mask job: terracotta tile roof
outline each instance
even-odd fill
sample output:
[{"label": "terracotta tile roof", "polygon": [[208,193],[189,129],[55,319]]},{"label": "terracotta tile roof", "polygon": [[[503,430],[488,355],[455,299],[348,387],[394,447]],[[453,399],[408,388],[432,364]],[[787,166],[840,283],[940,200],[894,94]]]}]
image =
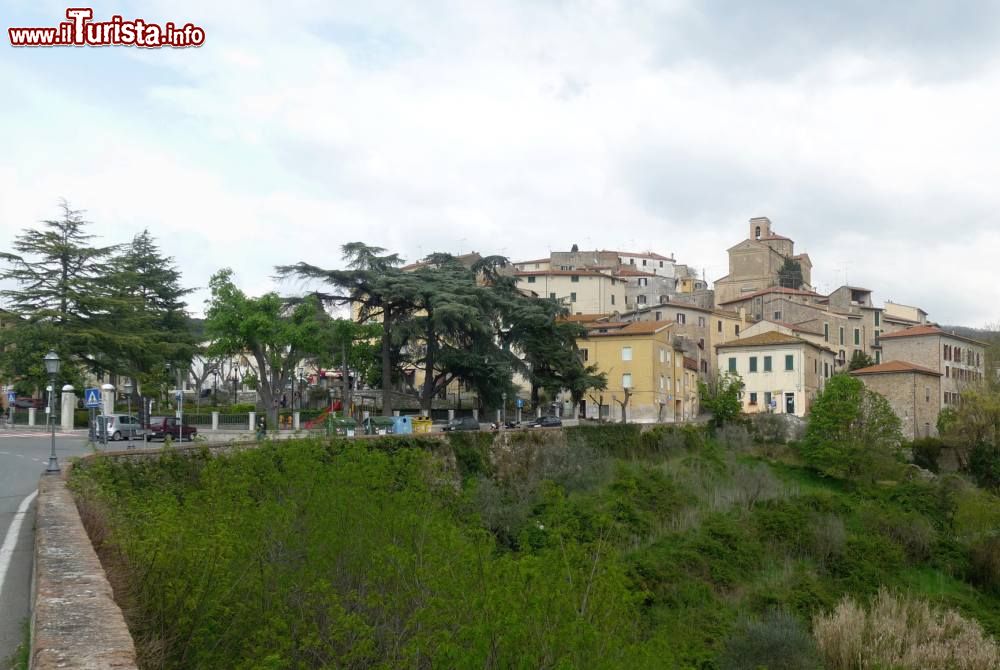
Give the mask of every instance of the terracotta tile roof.
[{"label": "terracotta tile roof", "polygon": [[[476,251],[456,256],[454,258],[467,267],[471,267],[476,262],[481,259],[481,255]],[[419,261],[408,265],[402,266],[399,270],[406,272],[418,269],[429,265],[429,263],[423,261]]]},{"label": "terracotta tile roof", "polygon": [[826,349],[825,348],[797,337],[771,331],[748,337],[734,340],[716,345],[716,349],[729,348],[767,346],[794,344],[804,344],[816,348]]},{"label": "terracotta tile roof", "polygon": [[[651,335],[661,331],[673,325],[674,321],[645,321],[641,322],[613,322],[589,323],[585,324],[588,330],[587,337],[616,336],[628,336]],[[605,329],[609,332],[594,332]]]},{"label": "terracotta tile roof", "polygon": [[764,319],[762,322],[772,323],[792,330],[795,332],[800,332],[815,335],[822,335],[822,332],[811,330],[798,325],[786,322],[767,319]]},{"label": "terracotta tile roof", "polygon": [[852,371],[850,374],[855,375],[885,374],[913,372],[941,377],[942,373],[905,361],[894,360]]},{"label": "terracotta tile roof", "polygon": [[950,332],[944,330],[933,324],[925,324],[910,327],[903,330],[880,335],[880,339],[890,339],[906,337],[912,337],[932,335],[939,335],[956,339],[982,346],[986,346],[986,344],[980,341]]},{"label": "terracotta tile roof", "polygon": [[530,260],[522,261],[518,261],[511,264],[515,266],[525,264],[542,263],[546,263],[550,262],[550,258],[543,258],[541,259]]},{"label": "terracotta tile roof", "polygon": [[565,316],[561,320],[572,322],[585,323],[595,322],[610,318],[611,314],[574,314]]},{"label": "terracotta tile roof", "polygon": [[825,297],[815,292],[797,289],[793,289],[782,287],[771,287],[758,291],[740,296],[740,297],[725,301],[719,304],[727,304],[744,301],[748,299],[768,294],[774,293],[790,295],[799,295],[815,297]]}]

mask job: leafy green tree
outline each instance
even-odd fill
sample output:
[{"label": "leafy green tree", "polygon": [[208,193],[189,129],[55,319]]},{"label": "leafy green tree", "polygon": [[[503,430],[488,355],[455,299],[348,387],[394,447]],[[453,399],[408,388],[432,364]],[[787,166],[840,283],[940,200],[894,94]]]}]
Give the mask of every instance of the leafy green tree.
[{"label": "leafy green tree", "polygon": [[739,417],[742,411],[741,395],[744,387],[744,383],[738,374],[725,372],[708,384],[699,381],[699,390],[702,406],[713,414],[712,424],[717,428],[733,421]]},{"label": "leafy green tree", "polygon": [[0,367],[8,377],[19,379],[22,387],[42,387],[48,379],[41,359],[49,349],[55,350],[63,360],[60,380],[80,384],[80,368],[88,368],[96,372],[108,369],[109,365],[101,356],[110,339],[123,333],[108,330],[101,317],[108,312],[109,304],[104,286],[109,272],[109,259],[116,250],[115,246],[96,247],[92,243],[94,236],[87,233],[82,211],[72,209],[66,201],[61,201],[62,218],[43,221],[40,229],[26,229],[16,238],[13,246],[16,253],[0,253],[0,259],[7,265],[0,273],[0,281],[14,284],[15,288],[0,291],[15,325],[0,332]]},{"label": "leafy green tree", "polygon": [[275,268],[279,277],[310,281],[319,280],[333,288],[331,292],[317,292],[313,294],[327,304],[349,306],[358,323],[380,323],[382,328],[380,347],[380,370],[379,379],[382,390],[382,408],[384,416],[392,416],[394,406],[392,386],[394,363],[399,360],[400,346],[395,332],[397,324],[406,320],[413,313],[413,306],[399,267],[403,263],[398,254],[385,254],[385,248],[367,245],[361,242],[350,242],[341,247],[343,257],[348,266],[348,270],[327,270],[304,262]]},{"label": "leafy green tree", "polygon": [[867,354],[860,350],[855,350],[848,364],[848,371],[852,371],[872,366],[875,364],[874,360]]},{"label": "leafy green tree", "polygon": [[805,283],[800,262],[798,261],[786,258],[778,274],[779,286],[787,288],[800,289]]},{"label": "leafy green tree", "polygon": [[833,476],[855,479],[864,476],[874,477],[879,466],[889,463],[897,456],[902,439],[899,420],[884,397],[868,388],[857,378],[844,374],[832,376],[823,391],[813,403],[802,447],[802,454],[810,466]]},{"label": "leafy green tree", "polygon": [[321,354],[330,340],[332,322],[319,300],[313,297],[291,304],[274,293],[269,293],[257,298],[247,296],[232,282],[232,270],[222,269],[210,279],[211,298],[207,303],[205,325],[206,333],[212,340],[210,354],[235,355],[247,355],[256,362],[257,386],[271,427],[277,425],[277,400],[291,381],[298,363],[304,358]]}]

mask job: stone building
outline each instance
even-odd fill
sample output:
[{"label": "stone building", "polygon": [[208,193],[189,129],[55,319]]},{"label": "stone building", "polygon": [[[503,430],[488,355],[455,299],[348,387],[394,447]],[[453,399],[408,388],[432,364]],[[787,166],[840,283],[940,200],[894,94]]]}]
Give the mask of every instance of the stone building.
[{"label": "stone building", "polygon": [[969,386],[981,382],[985,377],[985,344],[969,338],[948,332],[933,324],[915,326],[882,335],[881,339],[883,354],[886,359],[910,363],[941,374],[939,403],[942,408],[958,404],[961,392]]},{"label": "stone building", "polygon": [[729,258],[729,273],[716,281],[714,285],[716,304],[721,306],[734,299],[769,288],[780,286],[779,272],[787,260],[798,262],[802,271],[803,289],[811,290],[811,274],[812,264],[808,254],[795,254],[793,241],[789,238],[774,233],[767,217],[750,218],[748,238],[727,250]]},{"label": "stone building", "polygon": [[514,273],[519,288],[533,291],[541,297],[554,299],[563,303],[571,314],[605,314],[624,308],[626,280],[600,271],[583,269],[565,271],[548,269],[535,271],[518,271]]},{"label": "stone building", "polygon": [[594,393],[583,402],[583,416],[587,418],[645,423],[681,421],[691,417],[690,412],[697,412],[696,401],[692,407],[690,394],[697,391],[688,387],[692,377],[685,373],[683,352],[675,344],[672,330],[675,324],[667,321],[649,322],[583,321],[588,333],[578,340],[577,344],[585,363],[595,366],[607,376],[607,389]]},{"label": "stone building", "polygon": [[937,435],[937,422],[941,407],[941,373],[906,361],[892,360],[885,363],[856,370],[850,373],[858,378],[870,389],[877,392],[886,398],[893,411],[900,418],[902,434],[909,440]]},{"label": "stone building", "polygon": [[776,332],[767,332],[755,336],[738,339],[716,346],[719,371],[739,374],[744,384],[742,401],[744,413],[771,412],[804,416],[833,373],[834,356],[831,349],[800,338]]}]

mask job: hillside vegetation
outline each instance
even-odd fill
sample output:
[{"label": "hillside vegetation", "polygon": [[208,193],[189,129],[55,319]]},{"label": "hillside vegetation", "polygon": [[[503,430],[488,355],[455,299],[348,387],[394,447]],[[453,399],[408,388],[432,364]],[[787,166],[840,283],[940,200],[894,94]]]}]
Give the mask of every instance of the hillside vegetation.
[{"label": "hillside vegetation", "polygon": [[[455,434],[447,441],[403,436],[372,441],[312,440],[274,444],[221,457],[167,451],[159,461],[127,462],[98,456],[71,476],[82,512],[111,576],[146,668],[862,668],[996,668],[1000,623],[1000,572],[984,550],[1000,525],[998,498],[952,475],[927,481],[902,474],[892,481],[847,483],[803,467],[789,447],[753,443],[744,428],[723,429],[712,439],[699,429],[658,428],[641,434],[637,426],[607,426],[506,436]],[[895,630],[903,641],[880,657],[866,633]],[[915,636],[924,644],[907,656],[891,656]]]}]

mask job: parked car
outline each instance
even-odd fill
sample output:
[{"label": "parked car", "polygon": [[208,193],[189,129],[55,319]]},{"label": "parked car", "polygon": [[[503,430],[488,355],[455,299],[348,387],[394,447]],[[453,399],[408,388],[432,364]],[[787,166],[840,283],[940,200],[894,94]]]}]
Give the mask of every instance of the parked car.
[{"label": "parked car", "polygon": [[44,398],[21,397],[20,396],[15,399],[14,406],[17,409],[28,409],[32,408],[39,409],[44,409],[46,405],[46,402]]},{"label": "parked car", "polygon": [[533,427],[539,427],[543,428],[552,427],[562,427],[562,422],[560,418],[556,416],[543,416],[536,419],[531,425]]},{"label": "parked car", "polygon": [[191,440],[197,435],[197,427],[185,425],[181,428],[176,417],[151,417],[145,436],[145,441],[150,441],[156,439],[164,439],[168,436],[177,441]]},{"label": "parked car", "polygon": [[453,419],[442,429],[447,432],[456,431],[480,431],[480,425],[478,421],[475,417],[467,416]]},{"label": "parked car", "polygon": [[123,414],[115,414],[113,415],[108,415],[107,424],[107,430],[110,441],[118,441],[127,439],[131,433],[132,438],[140,438],[145,435],[145,431],[142,427],[137,417],[133,415]]}]

